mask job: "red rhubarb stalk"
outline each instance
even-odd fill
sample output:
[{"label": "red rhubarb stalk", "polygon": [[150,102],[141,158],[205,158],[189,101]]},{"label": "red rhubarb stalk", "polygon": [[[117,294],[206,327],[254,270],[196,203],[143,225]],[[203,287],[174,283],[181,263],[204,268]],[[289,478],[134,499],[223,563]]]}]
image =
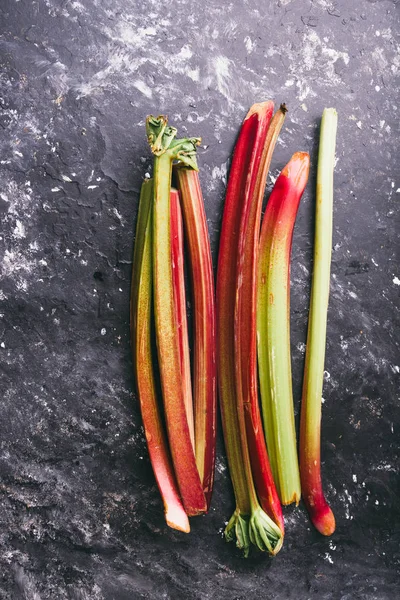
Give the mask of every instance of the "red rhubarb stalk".
[{"label": "red rhubarb stalk", "polygon": [[133,264],[131,296],[131,334],[134,369],[144,429],[151,462],[158,487],[163,500],[166,522],[171,527],[187,533],[190,529],[189,522],[181,501],[161,417],[156,395],[151,342],[152,296],[152,260],[151,241],[152,233],[151,214],[153,195],[151,180],[143,183],[141,192],[137,225]]},{"label": "red rhubarb stalk", "polygon": [[191,373],[187,318],[183,251],[184,247],[183,226],[182,214],[180,204],[179,193],[176,189],[171,189],[170,197],[171,209],[171,237],[172,265],[174,296],[175,310],[177,325],[182,381],[187,419],[193,448],[195,448],[194,427],[193,404]]},{"label": "red rhubarb stalk", "polygon": [[[236,377],[237,399],[239,410],[243,409],[253,474],[258,496],[262,507],[284,532],[284,524],[281,506],[273,478],[265,441],[258,400],[256,315],[257,299],[257,272],[259,248],[259,239],[262,205],[270,162],[286,113],[286,108],[283,104],[273,117],[266,135],[261,154],[256,153],[250,167],[245,194],[243,200],[238,249],[238,259],[236,281],[235,335]],[[269,120],[272,115],[273,105],[271,101],[269,111]]]},{"label": "red rhubarb stalk", "polygon": [[216,440],[216,369],[215,346],[215,317],[214,284],[211,252],[204,203],[198,173],[192,169],[178,167],[176,170],[177,182],[180,194],[185,227],[186,240],[190,263],[194,311],[194,376],[195,450],[196,462],[206,498],[209,507],[213,488]]},{"label": "red rhubarb stalk", "polygon": [[335,518],[324,496],[321,478],[320,444],[321,430],[321,404],[325,355],[328,304],[329,296],[332,232],[333,186],[333,176],[335,160],[335,150],[337,123],[337,114],[335,109],[324,109],[321,124],[317,176],[317,188],[313,270],[306,353],[301,412],[300,443],[300,467],[303,498],[312,522],[319,532],[324,535],[331,535],[335,529]]},{"label": "red rhubarb stalk", "polygon": [[290,256],[293,231],[299,203],[308,178],[309,166],[309,154],[299,152],[294,155],[282,171],[276,182],[268,202],[262,225],[260,240],[260,250],[257,319],[259,370],[263,412],[268,449],[275,480],[281,500],[285,504],[300,500],[300,481],[296,443],[292,387],[290,348]]},{"label": "red rhubarb stalk", "polygon": [[189,517],[206,511],[207,505],[196,464],[186,413],[180,363],[179,344],[173,294],[173,281],[171,257],[170,193],[172,168],[173,161],[180,160],[186,165],[197,170],[195,155],[196,147],[200,142],[198,138],[175,140],[176,129],[168,126],[166,118],[149,116],[146,121],[146,129],[150,146],[154,156],[153,243],[153,268],[155,324],[158,359],[163,400],[170,448],[176,476],[184,507]]},{"label": "red rhubarb stalk", "polygon": [[216,302],[217,325],[217,359],[220,405],[226,452],[236,500],[236,508],[225,530],[225,536],[228,541],[236,538],[236,545],[248,555],[250,543],[273,554],[278,552],[282,544],[282,531],[262,509],[257,498],[251,467],[243,406],[239,406],[235,380],[235,364],[238,359],[235,355],[235,341],[234,330],[239,236],[242,208],[248,185],[248,174],[255,162],[259,162],[272,113],[273,107],[270,102],[253,105],[243,123],[235,148],[230,171],[226,195],[220,240],[218,263]]}]

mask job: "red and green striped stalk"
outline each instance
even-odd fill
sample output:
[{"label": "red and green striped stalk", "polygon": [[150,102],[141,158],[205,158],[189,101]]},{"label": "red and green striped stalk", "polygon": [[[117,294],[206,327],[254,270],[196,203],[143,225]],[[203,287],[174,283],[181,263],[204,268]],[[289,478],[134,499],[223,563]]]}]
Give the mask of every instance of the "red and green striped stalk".
[{"label": "red and green striped stalk", "polygon": [[176,170],[177,185],[179,189],[185,228],[186,243],[189,257],[194,311],[194,367],[193,371],[195,428],[195,448],[196,462],[208,507],[210,504],[213,486],[216,445],[216,368],[215,345],[215,314],[214,283],[211,252],[206,217],[198,172],[192,169],[178,166]]},{"label": "red and green striped stalk", "polygon": [[154,156],[153,229],[153,272],[155,325],[158,359],[163,400],[170,448],[176,476],[186,514],[193,516],[206,511],[207,505],[196,464],[186,413],[180,363],[179,342],[174,302],[171,257],[170,192],[171,184],[172,162],[179,159],[186,165],[197,170],[195,155],[196,147],[200,142],[198,138],[175,140],[176,129],[167,125],[167,118],[161,116],[157,117],[149,116],[146,121],[146,129],[149,143]]},{"label": "red and green striped stalk", "polygon": [[152,300],[152,221],[153,184],[151,180],[143,183],[141,192],[137,225],[133,264],[131,296],[131,334],[134,369],[144,429],[151,462],[158,487],[163,500],[166,522],[170,527],[185,532],[190,532],[189,521],[182,504],[173,468],[156,395],[151,342]]},{"label": "red and green striped stalk", "polygon": [[304,377],[301,411],[300,446],[300,467],[303,498],[312,522],[319,532],[324,535],[331,535],[335,529],[335,518],[324,496],[321,478],[320,446],[321,428],[321,404],[325,355],[328,304],[329,296],[332,232],[333,192],[333,176],[335,161],[335,150],[337,123],[337,114],[335,109],[329,108],[324,110],[321,123],[317,176],[316,215],[314,249],[314,258]]},{"label": "red and green striped stalk", "polygon": [[275,555],[281,547],[283,538],[281,530],[262,509],[259,503],[254,484],[247,441],[244,407],[238,405],[238,396],[235,383],[236,379],[236,364],[234,328],[239,237],[242,209],[250,181],[249,172],[254,171],[254,166],[259,164],[273,109],[272,102],[253,105],[243,123],[235,148],[229,175],[221,232],[218,262],[216,301],[217,327],[217,358],[219,393],[223,430],[227,457],[236,500],[236,508],[225,530],[227,541],[236,539],[236,544],[247,556],[251,542],[262,550],[266,550]]},{"label": "red and green striped stalk", "polygon": [[176,189],[171,188],[170,198],[171,208],[171,253],[173,280],[174,298],[178,337],[183,389],[187,420],[189,428],[192,445],[195,450],[193,402],[190,358],[187,317],[183,251],[184,247],[183,224],[179,193]]},{"label": "red and green striped stalk", "polygon": [[[236,381],[238,410],[243,409],[253,475],[258,496],[262,507],[281,529],[284,533],[284,524],[281,506],[272,474],[262,424],[258,399],[256,314],[257,302],[257,272],[259,249],[259,240],[262,206],[268,172],[274,148],[285,118],[286,108],[283,104],[271,120],[263,145],[261,156],[252,163],[248,176],[248,181],[241,209],[241,221],[239,238],[236,280],[235,335]],[[272,116],[273,105],[271,101],[270,111]]]},{"label": "red and green striped stalk", "polygon": [[283,504],[298,503],[301,495],[295,428],[292,387],[290,348],[290,259],[293,231],[299,203],[307,182],[309,170],[309,155],[303,152],[299,152],[294,155],[278,177],[268,202],[262,225],[260,240],[260,257],[258,269],[258,308],[257,313],[258,353],[261,395],[264,421],[268,450],[275,481]]}]

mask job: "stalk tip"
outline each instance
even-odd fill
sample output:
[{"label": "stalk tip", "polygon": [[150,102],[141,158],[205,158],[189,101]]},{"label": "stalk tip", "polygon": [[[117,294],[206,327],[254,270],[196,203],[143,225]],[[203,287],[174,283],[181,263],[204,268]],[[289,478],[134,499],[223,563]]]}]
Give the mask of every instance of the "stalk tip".
[{"label": "stalk tip", "polygon": [[318,512],[313,510],[309,506],[309,512],[310,518],[312,522],[315,527],[322,535],[326,536],[330,536],[334,533],[336,526],[334,514],[328,504],[326,502],[325,507],[319,508]]}]

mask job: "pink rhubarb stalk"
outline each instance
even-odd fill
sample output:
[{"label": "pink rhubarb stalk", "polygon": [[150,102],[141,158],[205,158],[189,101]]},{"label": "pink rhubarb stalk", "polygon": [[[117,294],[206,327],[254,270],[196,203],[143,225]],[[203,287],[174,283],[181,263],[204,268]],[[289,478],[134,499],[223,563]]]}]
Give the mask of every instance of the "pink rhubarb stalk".
[{"label": "pink rhubarb stalk", "polygon": [[176,174],[184,220],[186,241],[189,257],[192,288],[194,323],[194,375],[195,452],[197,465],[205,496],[209,507],[213,488],[216,445],[216,369],[215,346],[215,316],[214,283],[211,252],[206,217],[198,172],[184,167],[177,167]]},{"label": "pink rhubarb stalk", "polygon": [[179,195],[179,191],[171,188],[170,200],[171,206],[171,252],[175,310],[179,343],[179,348],[184,398],[187,419],[193,448],[195,448],[194,426],[193,403],[190,358],[186,304],[186,298],[184,268],[184,258],[183,254],[184,248],[183,223]]},{"label": "pink rhubarb stalk", "polygon": [[137,224],[133,263],[131,298],[131,334],[134,370],[144,429],[151,462],[158,487],[163,501],[166,521],[169,526],[184,532],[189,532],[190,528],[188,519],[182,504],[173,468],[156,395],[154,372],[153,368],[154,360],[151,344],[152,298],[152,228],[151,217],[153,197],[153,181],[145,181],[142,186]]},{"label": "pink rhubarb stalk", "polygon": [[[250,167],[245,194],[242,202],[236,278],[236,301],[234,326],[235,332],[236,381],[238,410],[244,410],[247,438],[256,490],[262,507],[284,532],[284,524],[281,506],[273,478],[266,446],[258,399],[256,310],[257,304],[257,273],[259,249],[259,240],[262,205],[268,172],[272,156],[286,113],[286,107],[282,105],[272,119],[266,135],[261,154],[257,153]],[[270,111],[272,116],[273,105],[271,102]]]},{"label": "pink rhubarb stalk", "polygon": [[236,508],[225,530],[225,536],[228,541],[236,538],[236,545],[248,555],[250,543],[273,554],[278,552],[282,544],[282,531],[262,509],[256,494],[251,466],[243,405],[238,403],[238,396],[236,388],[236,363],[239,359],[235,353],[235,340],[234,329],[237,277],[239,235],[242,212],[249,184],[249,172],[254,170],[254,163],[259,164],[273,109],[272,102],[253,105],[243,122],[235,148],[228,181],[221,232],[218,263],[216,302],[217,326],[217,360],[220,404],[225,445],[236,502]]}]

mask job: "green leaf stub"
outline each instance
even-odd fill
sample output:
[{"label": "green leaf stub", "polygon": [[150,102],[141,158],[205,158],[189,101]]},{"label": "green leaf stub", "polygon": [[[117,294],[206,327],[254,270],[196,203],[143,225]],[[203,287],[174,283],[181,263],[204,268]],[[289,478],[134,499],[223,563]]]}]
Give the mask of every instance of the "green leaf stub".
[{"label": "green leaf stub", "polygon": [[151,115],[146,118],[146,132],[148,141],[152,151],[156,156],[160,156],[168,149],[177,133],[177,129],[168,125],[168,118],[162,115],[155,117]]},{"label": "green leaf stub", "polygon": [[146,118],[146,131],[147,137],[152,153],[156,156],[160,156],[168,151],[171,156],[171,160],[177,160],[183,165],[197,171],[198,169],[196,158],[196,147],[201,143],[201,138],[191,138],[175,139],[177,133],[177,129],[168,125],[168,117],[161,115],[157,117],[151,115]]}]

